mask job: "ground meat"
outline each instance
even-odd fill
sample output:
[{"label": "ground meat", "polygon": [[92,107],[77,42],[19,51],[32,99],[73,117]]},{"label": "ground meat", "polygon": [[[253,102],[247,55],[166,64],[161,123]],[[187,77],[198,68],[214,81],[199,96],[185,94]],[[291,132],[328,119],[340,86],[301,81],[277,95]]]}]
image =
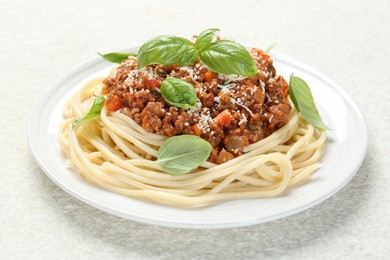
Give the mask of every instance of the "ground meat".
[{"label": "ground meat", "polygon": [[[136,58],[132,57],[122,62],[116,70],[115,75],[104,80],[105,87],[102,93],[106,95],[106,108],[112,111],[118,111],[130,117],[147,131],[167,136],[186,134],[197,135],[209,142],[214,147],[208,161],[220,164],[242,154],[245,147],[266,137],[286,124],[290,118],[291,107],[288,101],[288,85],[282,76],[277,76],[269,55],[258,49],[252,49],[251,54],[256,62],[259,72],[257,76],[249,78],[224,75],[209,71],[198,59],[193,65],[182,67],[175,65],[166,66],[162,65],[150,65],[138,70]],[[170,106],[164,99],[159,90],[162,81],[167,77],[178,77],[192,83],[197,93],[198,100],[195,108],[187,110]]]},{"label": "ground meat", "polygon": [[199,94],[199,98],[203,106],[208,107],[210,108],[214,106],[214,94],[212,93],[205,93],[203,92]]},{"label": "ground meat", "polygon": [[162,123],[161,119],[164,118],[165,114],[165,110],[163,110],[164,105],[160,102],[149,102],[144,109],[143,109],[141,114],[143,119],[142,122],[142,127],[148,131],[151,132],[157,132],[161,129]]}]

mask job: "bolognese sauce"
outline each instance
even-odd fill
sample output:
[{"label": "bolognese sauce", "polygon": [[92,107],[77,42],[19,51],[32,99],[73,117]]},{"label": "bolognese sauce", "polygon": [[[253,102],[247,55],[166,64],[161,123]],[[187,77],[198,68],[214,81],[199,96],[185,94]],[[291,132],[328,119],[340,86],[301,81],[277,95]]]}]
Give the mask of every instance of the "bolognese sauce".
[{"label": "bolognese sauce", "polygon": [[[245,147],[266,137],[286,124],[290,118],[291,107],[288,101],[288,84],[282,76],[277,76],[270,56],[261,50],[253,48],[250,53],[257,65],[259,71],[256,76],[248,78],[239,76],[220,74],[210,71],[198,60],[192,65],[180,67],[176,65],[167,66],[155,64],[147,66],[141,69],[137,69],[137,61],[135,57],[130,57],[122,62],[115,70],[115,75],[109,77],[104,80],[105,86],[102,91],[106,98],[105,107],[111,111],[117,111],[128,116],[145,129],[150,132],[167,136],[186,134],[197,135],[207,141],[213,146],[213,150],[208,160],[215,163],[220,164],[232,159],[242,154]],[[197,94],[197,102],[195,107],[190,109],[177,108],[168,104],[160,92],[161,82],[168,77],[180,78],[189,82],[194,86]]]}]

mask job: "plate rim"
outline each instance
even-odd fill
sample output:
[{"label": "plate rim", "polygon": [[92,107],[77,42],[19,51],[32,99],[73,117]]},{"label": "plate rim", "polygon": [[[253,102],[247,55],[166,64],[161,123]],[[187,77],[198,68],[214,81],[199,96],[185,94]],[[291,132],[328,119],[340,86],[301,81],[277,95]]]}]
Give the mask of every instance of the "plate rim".
[{"label": "plate rim", "polygon": [[[309,73],[324,81],[340,94],[352,109],[356,112],[356,116],[360,119],[361,133],[364,138],[362,141],[364,148],[360,150],[359,160],[350,174],[339,183],[337,187],[332,189],[323,196],[309,202],[299,207],[266,217],[262,217],[251,220],[237,221],[208,224],[204,224],[185,222],[173,222],[166,220],[153,219],[149,218],[126,214],[112,207],[111,208],[104,204],[80,193],[76,190],[63,184],[48,168],[40,157],[35,149],[32,139],[34,121],[38,109],[42,101],[53,92],[55,92],[54,87],[64,81],[70,76],[78,71],[91,67],[95,63],[99,62],[100,57],[95,57],[68,70],[52,83],[49,86],[38,99],[33,108],[28,120],[27,132],[27,136],[29,147],[35,161],[43,172],[59,187],[75,198],[89,205],[116,216],[141,223],[149,224],[168,227],[198,229],[211,229],[230,228],[246,226],[263,223],[282,218],[301,212],[317,205],[326,200],[341,190],[355,175],[363,163],[368,150],[368,129],[366,121],[363,114],[355,101],[343,88],[330,78],[323,73],[312,67],[295,59],[277,52],[271,51],[270,53],[272,60],[276,59]],[[116,51],[123,52],[135,50],[140,47],[135,46]]]}]

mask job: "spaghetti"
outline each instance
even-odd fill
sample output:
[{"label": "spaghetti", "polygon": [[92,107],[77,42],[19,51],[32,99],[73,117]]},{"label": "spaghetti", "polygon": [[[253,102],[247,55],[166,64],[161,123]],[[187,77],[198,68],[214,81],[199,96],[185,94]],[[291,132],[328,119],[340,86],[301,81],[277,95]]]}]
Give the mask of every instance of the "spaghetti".
[{"label": "spaghetti", "polygon": [[168,137],[147,131],[132,119],[120,112],[109,111],[105,108],[101,109],[100,118],[91,119],[76,128],[72,129],[72,122],[86,113],[93,101],[95,95],[100,95],[102,90],[106,86],[103,82],[104,78],[98,78],[89,82],[68,100],[63,112],[65,118],[61,125],[58,135],[59,142],[62,149],[68,157],[68,162],[77,169],[85,179],[107,190],[128,196],[150,200],[164,205],[194,207],[204,206],[227,200],[257,198],[274,197],[285,193],[287,188],[302,182],[321,166],[319,161],[324,151],[324,145],[326,138],[325,132],[314,127],[301,118],[296,110],[292,109],[288,123],[267,137],[245,147],[242,154],[222,164],[217,164],[207,161],[192,172],[184,175],[174,176],[164,173],[161,167],[154,162],[159,148]]}]

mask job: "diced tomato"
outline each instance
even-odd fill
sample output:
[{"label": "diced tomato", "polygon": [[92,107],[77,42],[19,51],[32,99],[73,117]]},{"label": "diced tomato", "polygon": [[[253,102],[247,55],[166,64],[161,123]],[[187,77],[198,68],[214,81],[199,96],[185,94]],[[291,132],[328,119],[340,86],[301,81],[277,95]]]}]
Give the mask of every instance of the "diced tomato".
[{"label": "diced tomato", "polygon": [[106,100],[105,102],[105,106],[108,110],[112,111],[116,111],[123,107],[124,105],[123,101],[122,100],[119,96],[115,95],[109,95]]},{"label": "diced tomato", "polygon": [[233,118],[230,112],[226,109],[219,114],[213,119],[217,121],[220,126],[230,125],[233,119]]},{"label": "diced tomato", "polygon": [[153,79],[145,79],[144,82],[146,86],[151,87],[153,88],[158,87],[162,84],[161,83],[159,80]]},{"label": "diced tomato", "polygon": [[213,72],[209,71],[207,71],[204,76],[204,78],[206,82],[211,83],[211,82],[214,77],[215,76]]}]

